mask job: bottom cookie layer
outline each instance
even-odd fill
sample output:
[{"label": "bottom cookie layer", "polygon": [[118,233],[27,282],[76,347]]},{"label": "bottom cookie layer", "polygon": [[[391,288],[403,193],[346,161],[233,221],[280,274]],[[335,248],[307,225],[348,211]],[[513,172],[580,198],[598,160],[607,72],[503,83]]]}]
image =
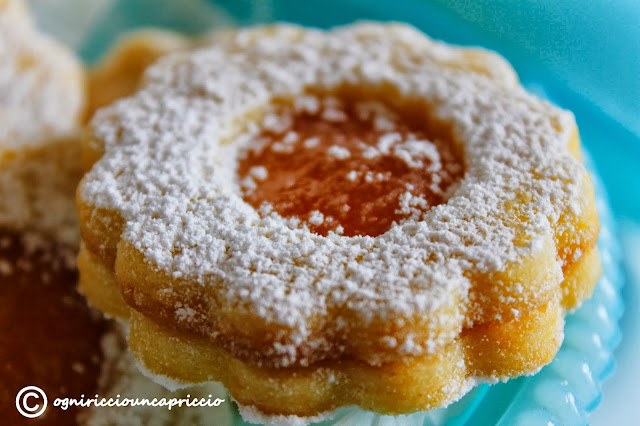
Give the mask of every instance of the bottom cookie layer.
[{"label": "bottom cookie layer", "polygon": [[234,358],[226,351],[194,336],[185,336],[157,324],[136,312],[131,317],[130,349],[146,369],[160,382],[169,377],[178,382],[189,383],[214,380],[222,382],[240,405],[252,406],[264,414],[279,414],[309,417],[347,405],[356,405],[366,410],[387,414],[403,414],[430,409],[448,404],[460,398],[481,378],[494,381],[536,372],[541,367],[551,361],[562,341],[563,311],[556,302],[526,317],[498,327],[489,326],[471,330],[435,355],[415,358],[407,362],[387,363],[377,367],[360,362],[346,360],[322,362],[309,367],[274,369],[248,365]]},{"label": "bottom cookie layer", "polygon": [[386,414],[400,414],[427,410],[448,404],[460,398],[479,380],[494,381],[534,373],[551,360],[558,350],[562,341],[565,308],[572,308],[590,293],[601,272],[597,248],[587,252],[566,274],[566,294],[562,301],[555,301],[515,320],[505,323],[491,323],[465,330],[460,337],[434,355],[375,366],[352,360],[325,361],[308,367],[282,368],[278,369],[254,366],[241,361],[203,337],[181,333],[152,321],[126,305],[115,283],[114,273],[84,248],[79,258],[81,274],[81,289],[92,303],[109,314],[131,321],[129,342],[132,352],[155,380],[169,386],[220,380],[238,403],[268,415],[290,415],[310,417],[348,405],[358,405],[364,409]]}]

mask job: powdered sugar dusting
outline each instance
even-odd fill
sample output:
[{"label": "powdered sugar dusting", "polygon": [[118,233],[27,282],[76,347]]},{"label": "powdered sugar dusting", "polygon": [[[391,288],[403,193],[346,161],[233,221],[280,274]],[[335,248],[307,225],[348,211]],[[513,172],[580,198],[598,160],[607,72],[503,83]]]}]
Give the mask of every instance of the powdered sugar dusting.
[{"label": "powdered sugar dusting", "polygon": [[[19,273],[28,273],[40,270],[45,265],[44,270],[40,272],[40,278],[45,282],[48,278],[49,271],[72,270],[76,267],[76,251],[72,248],[57,243],[50,238],[39,233],[27,231],[19,233],[0,235],[0,276],[8,276]],[[20,256],[6,256],[11,252],[19,252]]]},{"label": "powdered sugar dusting", "polygon": [[[459,50],[435,43],[404,25],[360,24],[325,32],[289,26],[270,28],[267,35],[259,28],[239,31],[233,36],[190,53],[169,56],[147,71],[142,91],[98,113],[92,124],[95,139],[103,141],[105,154],[87,176],[79,194],[89,204],[118,211],[127,223],[122,238],[140,250],[151,263],[175,276],[190,277],[206,286],[215,286],[223,305],[254,314],[268,322],[291,326],[291,335],[273,351],[295,358],[294,348],[310,339],[309,318],[326,318],[326,329],[338,329],[339,316],[327,318],[330,312],[350,311],[365,321],[397,315],[412,316],[451,304],[462,315],[463,306],[453,305],[470,287],[464,272],[500,270],[532,248],[515,244],[516,232],[532,237],[549,233],[567,210],[578,212],[582,166],[568,154],[566,144],[574,125],[572,116],[503,81],[444,66]],[[375,237],[314,234],[297,220],[259,212],[243,200],[235,172],[239,153],[257,133],[237,126],[243,116],[267,107],[273,99],[296,98],[306,109],[317,110],[312,97],[298,97],[310,88],[328,91],[342,84],[370,87],[391,86],[403,97],[425,101],[439,120],[451,123],[457,140],[463,145],[466,174],[446,203],[430,208],[417,220],[408,220]],[[529,219],[515,227],[503,216],[504,204],[524,190],[532,194],[532,201],[522,206],[522,215]],[[375,149],[412,153],[408,161],[415,159],[415,145],[400,147],[386,141]],[[291,126],[268,114],[261,124],[277,133]],[[427,352],[434,342],[415,342],[412,353]],[[435,165],[437,156],[421,143],[421,155]],[[410,209],[421,202],[407,197],[405,208]],[[392,132],[390,123],[380,121],[379,127]],[[504,63],[497,61],[495,69],[506,70]],[[334,110],[328,119],[340,119]]]},{"label": "powdered sugar dusting", "polygon": [[337,146],[338,145],[333,145],[328,149],[329,154],[337,159],[341,160],[349,158],[351,154],[349,150],[343,147]]},{"label": "powdered sugar dusting", "polygon": [[46,36],[37,31],[18,1],[10,0],[0,3],[0,149],[14,149],[26,145],[38,145],[54,137],[66,134],[75,130],[82,111],[84,100],[84,90],[80,65],[71,53]]}]

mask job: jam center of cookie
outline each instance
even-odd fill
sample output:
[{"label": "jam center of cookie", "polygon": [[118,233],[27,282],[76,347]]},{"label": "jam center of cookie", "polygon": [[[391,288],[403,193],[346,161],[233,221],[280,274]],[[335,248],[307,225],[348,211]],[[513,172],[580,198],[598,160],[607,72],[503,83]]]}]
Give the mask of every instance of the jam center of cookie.
[{"label": "jam center of cookie", "polygon": [[244,200],[263,212],[274,211],[287,218],[297,218],[305,222],[312,231],[325,236],[330,232],[348,236],[377,236],[389,230],[393,224],[411,218],[418,220],[429,208],[445,202],[453,184],[459,181],[463,174],[462,162],[450,138],[443,137],[443,131],[434,131],[433,123],[427,127],[427,111],[393,109],[379,101],[350,101],[335,97],[302,96],[291,103],[276,104],[263,120],[261,132],[241,157],[238,171]]}]

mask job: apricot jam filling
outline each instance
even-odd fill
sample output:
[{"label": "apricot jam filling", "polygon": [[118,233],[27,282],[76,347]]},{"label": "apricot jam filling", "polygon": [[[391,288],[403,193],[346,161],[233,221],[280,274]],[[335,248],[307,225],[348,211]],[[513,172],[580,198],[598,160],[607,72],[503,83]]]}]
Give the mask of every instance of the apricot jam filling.
[{"label": "apricot jam filling", "polygon": [[464,167],[457,147],[441,128],[436,131],[424,108],[420,111],[394,108],[379,100],[352,100],[335,96],[304,95],[291,102],[277,102],[263,120],[260,134],[241,155],[238,170],[244,200],[260,211],[272,210],[287,218],[297,218],[306,223],[311,231],[325,236],[332,232],[346,236],[378,236],[390,229],[393,224],[411,218],[418,219],[430,208],[445,202],[454,186],[462,178]]}]

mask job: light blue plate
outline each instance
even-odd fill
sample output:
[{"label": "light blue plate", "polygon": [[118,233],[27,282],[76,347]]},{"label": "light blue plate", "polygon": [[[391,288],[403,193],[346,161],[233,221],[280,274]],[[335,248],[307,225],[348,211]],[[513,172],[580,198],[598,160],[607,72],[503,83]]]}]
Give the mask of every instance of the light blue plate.
[{"label": "light blue plate", "polygon": [[[597,167],[609,191],[616,216],[640,219],[640,146],[637,135],[604,112],[614,110],[594,101],[583,96],[592,93],[588,81],[580,86],[568,84],[565,78],[572,76],[571,63],[543,68],[539,61],[532,60],[554,33],[544,37],[537,33],[547,24],[553,30],[553,22],[545,24],[536,2],[526,1],[519,9],[500,0],[503,21],[487,19],[493,11],[490,2],[454,1],[445,6],[438,1],[404,0],[367,1],[363,0],[275,0],[270,2],[257,0],[232,0],[209,2],[202,0],[114,0],[93,25],[79,51],[88,62],[95,61],[121,32],[140,26],[158,25],[192,33],[200,32],[229,23],[242,25],[277,20],[291,21],[313,26],[326,27],[362,19],[393,20],[409,22],[436,38],[452,43],[483,46],[496,50],[512,62],[525,85],[532,91],[575,113],[585,148],[596,161],[587,160],[592,171]],[[599,244],[605,271],[592,298],[567,317],[563,346],[553,362],[536,375],[491,386],[479,385],[458,402],[448,407],[408,416],[379,416],[352,408],[340,409],[337,417],[326,424],[351,425],[540,425],[544,424],[585,425],[590,412],[597,406],[601,398],[600,384],[613,370],[612,352],[621,338],[617,324],[623,309],[619,293],[624,277],[620,264],[621,253],[617,243],[613,216],[606,200],[605,187],[594,173],[602,229]],[[537,37],[526,38],[519,34],[499,33],[501,28],[514,32],[513,19],[522,24],[521,31],[534,31]],[[514,39],[540,45],[518,46]],[[579,40],[569,44],[574,48],[581,48]],[[521,17],[538,16],[532,22]],[[237,415],[236,424],[244,424]]]}]

